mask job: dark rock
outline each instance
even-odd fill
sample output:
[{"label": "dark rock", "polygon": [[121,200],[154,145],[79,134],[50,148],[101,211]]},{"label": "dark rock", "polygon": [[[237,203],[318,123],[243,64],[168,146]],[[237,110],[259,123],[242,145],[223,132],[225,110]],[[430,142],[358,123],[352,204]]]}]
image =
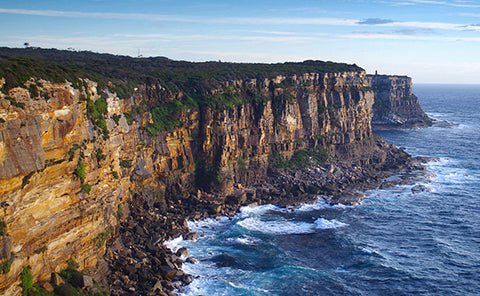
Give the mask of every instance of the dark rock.
[{"label": "dark rock", "polygon": [[157,280],[155,284],[152,288],[151,291],[154,293],[162,292],[163,291],[163,287],[161,281],[162,280]]},{"label": "dark rock", "polygon": [[64,284],[65,283],[63,279],[60,275],[56,273],[52,273],[51,276],[51,282],[56,286],[60,286]]},{"label": "dark rock", "polygon": [[11,255],[12,241],[10,236],[0,236],[0,262],[5,261],[10,259]]},{"label": "dark rock", "polygon": [[189,257],[184,261],[192,264],[196,264],[199,262],[193,257],[191,256]]},{"label": "dark rock", "polygon": [[188,257],[189,254],[187,249],[185,247],[181,247],[181,248],[177,250],[176,254],[178,257],[182,257],[184,258]]},{"label": "dark rock", "polygon": [[191,283],[193,281],[193,277],[190,275],[184,275],[182,278],[182,282],[187,285]]},{"label": "dark rock", "polygon": [[74,285],[81,288],[88,288],[93,287],[94,281],[93,283],[93,278],[87,275],[86,275],[80,274],[82,275],[75,276],[73,282]]},{"label": "dark rock", "polygon": [[191,232],[187,233],[184,237],[184,239],[189,240],[197,240],[199,237],[198,233],[194,232]]},{"label": "dark rock", "polygon": [[420,185],[422,184],[418,185],[415,185],[415,186],[411,188],[412,193],[418,193],[422,192],[429,191],[428,187],[424,185]]},{"label": "dark rock", "polygon": [[177,274],[177,270],[167,265],[163,266],[161,266],[160,269],[163,274],[165,278],[171,281],[171,280],[175,279],[175,278]]}]

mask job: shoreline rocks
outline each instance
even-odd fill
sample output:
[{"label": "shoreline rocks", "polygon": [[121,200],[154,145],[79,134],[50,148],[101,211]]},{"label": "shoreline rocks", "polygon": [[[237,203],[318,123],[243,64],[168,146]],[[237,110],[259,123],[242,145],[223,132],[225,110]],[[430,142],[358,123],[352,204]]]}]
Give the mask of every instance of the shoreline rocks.
[{"label": "shoreline rocks", "polygon": [[130,295],[133,289],[141,295],[175,295],[175,291],[181,291],[183,286],[191,283],[193,276],[183,272],[182,267],[183,262],[196,263],[196,259],[188,256],[188,251],[185,247],[173,251],[162,244],[181,235],[185,239],[198,239],[198,234],[189,231],[186,219],[196,220],[235,215],[241,207],[250,204],[256,205],[271,203],[283,207],[302,204],[314,200],[319,194],[326,195],[327,203],[356,205],[366,196],[362,193],[368,189],[381,188],[410,183],[424,171],[426,162],[433,160],[429,158],[414,158],[392,145],[382,145],[388,155],[387,160],[380,167],[373,164],[362,167],[352,162],[336,162],[317,167],[273,172],[260,184],[236,190],[233,194],[225,197],[217,196],[213,193],[199,192],[183,198],[181,204],[174,200],[167,200],[167,206],[151,205],[139,195],[130,202],[130,216],[120,223],[119,237],[108,245],[107,260],[112,271],[108,278],[112,295]]}]

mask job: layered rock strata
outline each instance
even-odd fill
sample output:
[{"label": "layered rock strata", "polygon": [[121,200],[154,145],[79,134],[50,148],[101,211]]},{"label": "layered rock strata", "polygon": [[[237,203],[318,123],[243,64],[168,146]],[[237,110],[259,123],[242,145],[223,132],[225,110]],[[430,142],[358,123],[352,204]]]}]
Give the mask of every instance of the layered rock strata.
[{"label": "layered rock strata", "polygon": [[[174,128],[156,133],[149,132],[148,127],[155,123],[155,118],[149,110],[164,103],[183,99],[186,95],[180,90],[172,94],[159,84],[140,84],[132,97],[119,98],[115,93],[99,88],[95,82],[83,79],[80,87],[75,88],[70,84],[31,79],[24,86],[0,91],[0,219],[2,223],[0,235],[0,264],[9,263],[9,268],[0,274],[0,293],[4,295],[21,295],[19,275],[23,267],[29,266],[36,281],[49,281],[52,273],[57,273],[66,268],[69,260],[77,261],[80,270],[93,272],[104,265],[107,241],[111,242],[107,258],[112,270],[97,273],[100,282],[108,273],[117,293],[148,293],[151,287],[165,287],[165,291],[173,289],[169,282],[176,279],[191,280],[177,270],[179,265],[166,257],[161,242],[172,235],[188,231],[183,225],[183,217],[199,218],[214,214],[227,213],[250,201],[288,200],[287,189],[299,194],[339,193],[342,181],[346,187],[357,182],[368,181],[371,170],[381,171],[386,166],[403,166],[409,158],[405,153],[374,138],[371,126],[374,93],[364,71],[336,73],[307,73],[259,79],[225,81],[221,87],[209,90],[212,96],[228,92],[241,98],[253,92],[258,98],[223,108],[200,107],[182,108]],[[322,185],[310,178],[309,183],[295,188],[281,187],[296,175],[285,172],[283,182],[272,166],[275,160],[287,161],[299,151],[319,151],[328,155],[327,163],[335,163],[341,157],[348,165],[331,168],[323,175]],[[102,100],[106,101],[106,110],[99,115],[93,106]],[[335,174],[339,183],[329,184]]]},{"label": "layered rock strata", "polygon": [[373,124],[379,128],[396,127],[426,127],[431,125],[432,121],[424,112],[421,107],[417,97],[413,93],[413,87],[412,78],[405,76],[371,75],[367,75],[367,79],[373,90],[375,95],[375,103],[373,109]]}]

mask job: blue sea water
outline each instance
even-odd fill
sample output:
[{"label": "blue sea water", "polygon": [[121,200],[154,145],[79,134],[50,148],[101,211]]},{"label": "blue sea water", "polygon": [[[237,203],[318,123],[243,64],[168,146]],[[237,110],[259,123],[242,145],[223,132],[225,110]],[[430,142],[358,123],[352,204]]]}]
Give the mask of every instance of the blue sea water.
[{"label": "blue sea water", "polygon": [[191,254],[199,260],[199,264],[185,264],[185,270],[197,277],[183,293],[189,295],[480,295],[480,86],[419,85],[414,89],[425,111],[439,121],[431,128],[378,132],[389,142],[404,147],[413,155],[435,156],[440,160],[427,165],[431,176],[417,181],[429,190],[414,194],[411,189],[416,184],[368,191],[366,199],[358,206],[329,206],[323,200],[295,209],[281,209],[271,205],[243,209],[235,218],[203,221],[190,224],[202,236],[195,242],[178,240],[170,243],[188,247]]}]

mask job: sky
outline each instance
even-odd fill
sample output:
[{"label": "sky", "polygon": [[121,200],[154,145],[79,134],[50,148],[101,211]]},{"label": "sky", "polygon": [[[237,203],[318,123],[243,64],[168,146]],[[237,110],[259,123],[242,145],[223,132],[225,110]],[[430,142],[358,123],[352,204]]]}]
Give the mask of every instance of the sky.
[{"label": "sky", "polygon": [[416,83],[480,83],[480,1],[466,0],[280,0],[273,1],[253,0],[106,0],[0,0],[0,46],[22,47],[25,42],[38,47],[82,50],[136,56],[163,56],[179,60],[199,61],[216,60],[238,62],[272,62],[301,61],[309,59],[355,63],[371,73],[411,75]]}]

